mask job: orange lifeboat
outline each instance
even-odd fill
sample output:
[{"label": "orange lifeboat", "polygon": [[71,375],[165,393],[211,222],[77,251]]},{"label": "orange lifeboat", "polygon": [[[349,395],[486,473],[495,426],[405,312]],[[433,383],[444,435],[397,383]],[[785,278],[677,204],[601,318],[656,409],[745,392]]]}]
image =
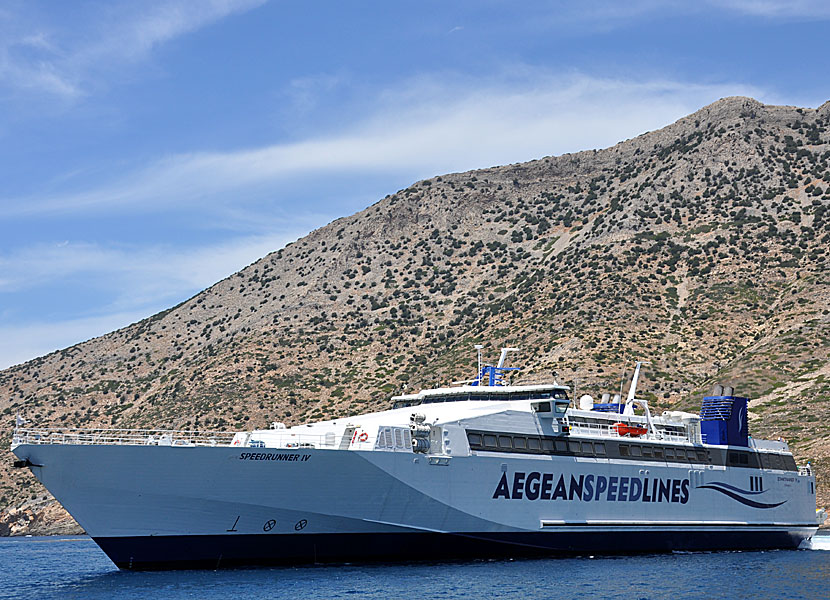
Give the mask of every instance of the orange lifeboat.
[{"label": "orange lifeboat", "polygon": [[612,424],[611,429],[617,432],[621,436],[638,437],[647,433],[647,428],[643,426],[619,422]]}]

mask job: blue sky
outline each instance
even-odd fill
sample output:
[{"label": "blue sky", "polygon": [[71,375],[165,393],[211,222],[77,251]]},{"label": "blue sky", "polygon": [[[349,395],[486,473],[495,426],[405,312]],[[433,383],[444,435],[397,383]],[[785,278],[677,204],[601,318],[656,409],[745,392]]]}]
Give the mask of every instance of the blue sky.
[{"label": "blue sky", "polygon": [[605,146],[665,125],[723,96],[748,95],[768,103],[816,107],[830,98],[830,2],[792,0],[517,2],[513,1],[301,2],[254,0],[162,0],[87,2],[8,0],[0,6],[0,368],[100,335],[173,305],[272,251],[337,217],[351,214],[420,178]]}]

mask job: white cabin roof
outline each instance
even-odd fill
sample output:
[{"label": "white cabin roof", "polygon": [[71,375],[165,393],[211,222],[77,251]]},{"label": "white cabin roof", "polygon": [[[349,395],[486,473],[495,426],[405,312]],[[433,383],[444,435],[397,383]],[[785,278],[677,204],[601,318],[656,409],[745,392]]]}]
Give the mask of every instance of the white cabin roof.
[{"label": "white cabin roof", "polygon": [[446,387],[422,390],[417,393],[394,396],[390,399],[393,401],[422,399],[426,397],[437,396],[465,395],[470,394],[498,394],[505,395],[535,392],[554,391],[569,391],[569,386],[557,384],[532,384],[530,385],[492,386],[479,386],[465,385],[453,387]]}]

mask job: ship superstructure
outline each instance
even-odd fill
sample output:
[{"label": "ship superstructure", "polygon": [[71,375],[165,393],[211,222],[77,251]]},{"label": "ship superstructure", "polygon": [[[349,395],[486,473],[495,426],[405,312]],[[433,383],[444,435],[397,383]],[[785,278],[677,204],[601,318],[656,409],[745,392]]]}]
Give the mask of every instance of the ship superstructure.
[{"label": "ship superstructure", "polygon": [[794,548],[814,534],[823,517],[815,511],[815,478],[808,466],[797,467],[786,442],[756,440],[747,434],[747,400],[722,387],[704,399],[701,414],[674,411],[652,416],[648,403],[636,397],[639,362],[625,399],[581,397],[574,407],[567,386],[556,383],[511,385],[508,379],[515,368],[506,366],[507,348],[496,365],[480,365],[475,378],[452,386],[395,396],[390,410],[291,427],[276,422],[266,429],[224,434],[197,434],[173,431],[16,429],[12,446],[18,466],[29,467],[121,569],[201,567],[306,562],[723,549]]}]

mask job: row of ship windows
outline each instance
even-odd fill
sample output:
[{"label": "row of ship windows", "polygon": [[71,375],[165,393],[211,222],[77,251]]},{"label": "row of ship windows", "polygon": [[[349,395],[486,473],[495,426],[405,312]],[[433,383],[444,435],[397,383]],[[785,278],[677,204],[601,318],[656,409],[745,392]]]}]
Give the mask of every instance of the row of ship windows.
[{"label": "row of ship windows", "polygon": [[784,455],[775,453],[734,451],[730,450],[727,456],[727,464],[730,466],[739,466],[751,468],[758,468],[779,470],[796,471],[797,469],[794,458],[790,455]]},{"label": "row of ship windows", "polygon": [[[605,443],[553,437],[468,431],[467,435],[471,450],[491,451],[536,454],[561,454],[578,456],[608,458],[627,458],[707,464],[712,462],[710,454],[707,450],[699,448],[684,448],[646,444],[637,444],[625,443],[613,444],[607,449]],[[768,453],[755,453],[736,451],[728,451],[725,464],[732,466],[796,471],[797,467],[791,456]]]},{"label": "row of ship windows", "polygon": [[[605,442],[593,442],[570,439],[510,434],[496,434],[473,432],[468,432],[468,440],[472,450],[550,454],[562,454],[605,458],[609,457]],[[613,453],[611,457],[629,457],[687,462],[709,462],[706,450],[699,450],[646,445],[620,444],[618,450],[619,454]]]},{"label": "row of ship windows", "polygon": [[517,435],[489,434],[474,433],[470,432],[467,437],[472,449],[496,450],[508,452],[549,453],[557,452],[583,454],[598,456],[607,456],[604,442],[584,442],[546,437]]}]

